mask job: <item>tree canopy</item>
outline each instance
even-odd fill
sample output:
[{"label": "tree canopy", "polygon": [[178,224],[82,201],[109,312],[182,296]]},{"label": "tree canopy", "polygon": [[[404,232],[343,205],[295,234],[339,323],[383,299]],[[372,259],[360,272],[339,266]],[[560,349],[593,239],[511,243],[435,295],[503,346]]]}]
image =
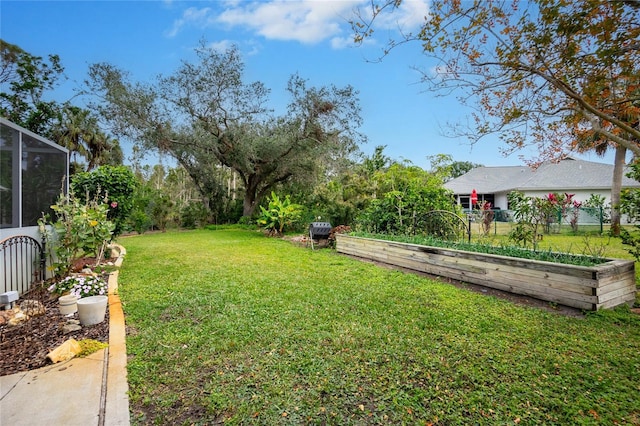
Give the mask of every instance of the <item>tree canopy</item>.
[{"label": "tree canopy", "polygon": [[[568,0],[534,0],[527,2],[516,0],[434,0],[422,27],[416,33],[403,33],[403,38],[390,40],[385,54],[400,43],[419,42],[423,53],[437,61],[435,68],[423,71],[423,80],[432,88],[444,94],[460,89],[460,100],[475,107],[472,129],[466,127],[457,129],[475,141],[490,133],[497,132],[506,143],[508,153],[528,145],[536,145],[541,159],[557,159],[574,150],[590,150],[609,143],[625,148],[640,156],[640,129],[638,125],[640,110],[640,4],[634,1]],[[357,42],[374,35],[375,22],[398,7],[401,0],[372,1],[372,9],[361,13],[352,22]]]},{"label": "tree canopy", "polygon": [[90,66],[89,90],[101,97],[101,102],[95,105],[109,121],[117,134],[127,136],[146,149],[155,149],[171,155],[188,171],[204,198],[211,203],[221,188],[213,169],[225,166],[235,171],[242,181],[245,191],[243,206],[244,215],[251,216],[262,198],[278,184],[314,176],[320,165],[329,158],[347,155],[355,150],[364,137],[356,131],[361,122],[357,93],[351,86],[310,88],[304,79],[296,75],[290,78],[287,89],[291,98],[286,114],[277,116],[266,106],[269,90],[260,82],[243,82],[244,64],[235,45],[222,53],[203,44],[196,50],[197,62],[184,62],[171,76],[161,77],[152,84],[131,82],[126,72],[104,62]]},{"label": "tree canopy", "polygon": [[44,97],[45,92],[54,88],[64,76],[64,69],[57,55],[49,55],[48,60],[30,54],[19,47],[0,39],[0,84],[2,88],[0,95],[0,114],[16,124],[43,136],[48,136],[48,131],[56,118],[60,107],[55,101],[49,101]]},{"label": "tree canopy", "polygon": [[[50,139],[69,150],[72,156],[71,173],[79,170],[81,165],[87,170],[103,165],[117,165],[122,163],[123,156],[118,140],[111,138],[101,130],[97,118],[89,111],[73,105],[69,101],[62,103],[48,99],[47,95],[65,78],[63,65],[58,55],[49,55],[47,60],[29,53],[17,46],[0,39],[0,84],[2,88],[0,95],[0,115],[33,132]],[[86,160],[86,165],[82,165],[82,159]]]}]

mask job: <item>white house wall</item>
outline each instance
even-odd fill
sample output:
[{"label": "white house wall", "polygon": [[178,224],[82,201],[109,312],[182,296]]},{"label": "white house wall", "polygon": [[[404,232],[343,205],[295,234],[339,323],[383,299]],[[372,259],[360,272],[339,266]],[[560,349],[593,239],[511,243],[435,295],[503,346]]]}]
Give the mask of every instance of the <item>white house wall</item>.
[{"label": "white house wall", "polygon": [[561,192],[559,191],[523,191],[526,196],[541,198],[547,197],[549,193],[554,192],[574,194],[573,200],[581,202],[585,202],[590,198],[592,194],[595,194],[605,198],[605,206],[609,206],[611,199],[611,192],[610,188],[605,190],[591,190],[587,191],[583,190],[566,190]]},{"label": "white house wall", "polygon": [[41,241],[42,237],[39,231],[38,226],[30,226],[32,227],[10,228],[6,228],[0,229],[0,241],[13,236],[18,236],[25,235],[33,238],[38,241]]},{"label": "white house wall", "polygon": [[508,205],[507,194],[505,193],[497,193],[493,196],[495,196],[495,208],[499,208],[503,210],[506,210]]}]

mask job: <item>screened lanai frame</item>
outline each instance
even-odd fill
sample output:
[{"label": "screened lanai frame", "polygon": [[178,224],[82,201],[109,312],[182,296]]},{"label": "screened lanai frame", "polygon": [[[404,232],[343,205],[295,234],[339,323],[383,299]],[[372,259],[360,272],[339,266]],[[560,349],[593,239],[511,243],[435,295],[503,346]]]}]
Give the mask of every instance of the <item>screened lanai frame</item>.
[{"label": "screened lanai frame", "polygon": [[69,151],[65,148],[9,121],[0,116],[0,232],[0,237],[23,233],[20,228],[36,227],[38,219],[44,214],[52,214],[51,206],[55,203],[61,193],[67,193],[69,182]]}]

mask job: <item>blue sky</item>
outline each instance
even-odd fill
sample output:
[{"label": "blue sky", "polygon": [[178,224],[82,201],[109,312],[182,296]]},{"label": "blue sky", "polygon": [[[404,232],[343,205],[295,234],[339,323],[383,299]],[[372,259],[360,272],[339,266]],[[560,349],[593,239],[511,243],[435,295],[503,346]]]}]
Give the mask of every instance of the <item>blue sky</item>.
[{"label": "blue sky", "polygon": [[[34,55],[45,57],[50,54],[59,54],[69,79],[53,95],[59,102],[73,97],[74,90],[86,77],[89,63],[107,62],[129,72],[135,81],[153,82],[158,74],[171,74],[183,60],[193,60],[193,50],[201,40],[221,48],[237,44],[244,56],[246,81],[262,81],[271,91],[271,105],[276,111],[283,110],[288,100],[285,89],[289,77],[295,73],[308,80],[310,87],[333,84],[337,86],[352,85],[359,91],[364,123],[360,130],[368,137],[368,143],[360,148],[369,155],[377,145],[386,145],[385,154],[395,159],[406,159],[423,168],[429,169],[428,155],[449,154],[456,161],[470,161],[490,166],[522,164],[519,153],[530,159],[536,152],[522,152],[505,157],[501,155],[499,138],[488,138],[471,147],[467,140],[447,137],[447,122],[467,122],[469,113],[453,96],[437,97],[419,82],[420,76],[415,67],[427,70],[433,67],[420,52],[418,44],[402,46],[380,62],[376,62],[388,35],[393,35],[399,24],[404,30],[416,29],[428,12],[427,0],[406,1],[386,30],[379,31],[380,39],[374,39],[359,47],[353,46],[351,31],[347,21],[356,7],[366,7],[368,0],[255,1],[23,1],[1,0],[0,5],[0,37]],[[580,158],[601,162],[610,161],[591,155]],[[125,155],[131,150],[124,140]]]}]

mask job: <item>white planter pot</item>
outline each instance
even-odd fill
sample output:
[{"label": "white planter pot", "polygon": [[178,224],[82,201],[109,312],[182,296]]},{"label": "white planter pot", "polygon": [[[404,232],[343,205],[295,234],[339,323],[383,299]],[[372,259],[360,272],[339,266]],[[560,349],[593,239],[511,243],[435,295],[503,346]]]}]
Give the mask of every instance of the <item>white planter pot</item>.
[{"label": "white planter pot", "polygon": [[58,300],[60,313],[63,315],[73,314],[73,313],[77,312],[77,297],[74,295],[63,295],[65,296],[60,296]]},{"label": "white planter pot", "polygon": [[94,325],[104,321],[107,306],[108,298],[107,296],[89,296],[91,297],[82,298],[77,300],[77,305],[79,320],[82,326]]}]

